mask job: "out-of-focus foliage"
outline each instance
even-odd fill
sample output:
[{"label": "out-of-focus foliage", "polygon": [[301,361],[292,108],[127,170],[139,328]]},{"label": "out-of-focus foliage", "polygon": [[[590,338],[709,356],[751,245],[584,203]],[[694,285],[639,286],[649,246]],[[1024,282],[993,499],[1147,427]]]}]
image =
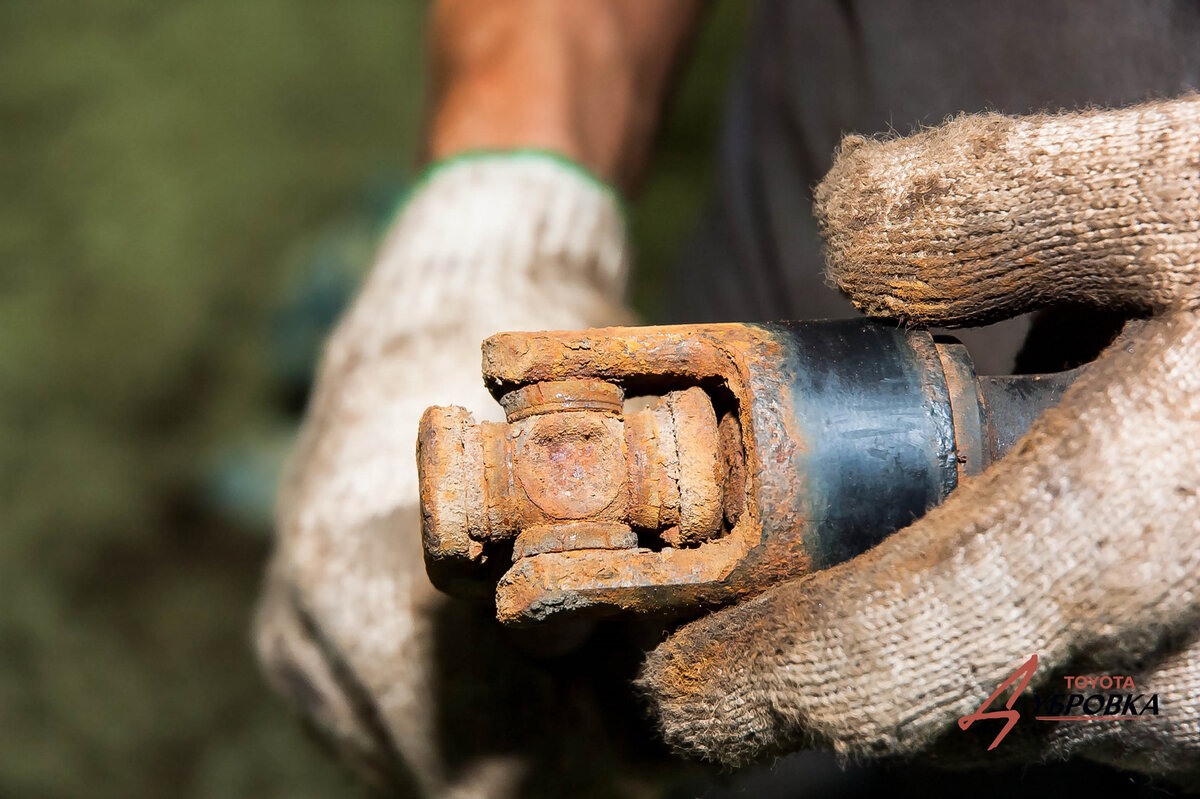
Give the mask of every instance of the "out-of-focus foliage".
[{"label": "out-of-focus foliage", "polygon": [[754,4],[740,0],[711,3],[710,10],[663,124],[649,180],[630,212],[631,235],[635,243],[638,270],[633,295],[635,308],[652,320],[662,302],[663,278],[676,257],[676,248],[692,231],[703,208],[715,188],[715,159],[724,97],[745,44],[746,33]]},{"label": "out-of-focus foliage", "polygon": [[[311,352],[313,333],[280,309],[318,279],[323,229],[351,230],[353,259],[364,266],[369,248],[353,222],[362,200],[398,183],[410,165],[421,97],[420,36],[424,5],[406,0],[209,0],[205,2],[0,0],[0,734],[0,794],[28,796],[352,796],[356,790],[305,738],[295,720],[263,687],[250,654],[248,624],[269,539],[259,512],[270,484],[238,477],[246,463],[267,462],[256,474],[270,474],[295,400],[295,352]],[[660,167],[632,214],[645,274],[653,274],[695,217],[712,173],[707,164],[719,95],[741,34],[746,5],[726,3],[711,20],[664,136]],[[652,307],[654,281],[648,280],[638,300]],[[346,291],[334,273],[331,292]]]},{"label": "out-of-focus foliage", "polygon": [[405,2],[261,0],[54,2],[11,0],[0,6],[0,387],[0,789],[3,795],[235,796],[329,796],[349,790],[349,782],[315,753],[285,709],[266,693],[252,663],[247,629],[267,537],[214,519],[192,500],[190,488],[203,463],[274,403],[264,320],[280,285],[288,246],[343,207],[359,185],[381,172],[402,170],[412,146],[419,101],[419,6]]}]

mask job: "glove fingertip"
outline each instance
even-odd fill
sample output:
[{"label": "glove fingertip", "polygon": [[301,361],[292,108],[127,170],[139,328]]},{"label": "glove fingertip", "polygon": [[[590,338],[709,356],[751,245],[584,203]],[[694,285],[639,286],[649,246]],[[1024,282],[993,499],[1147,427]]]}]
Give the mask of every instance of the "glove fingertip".
[{"label": "glove fingertip", "polygon": [[994,220],[996,216],[972,207],[976,199],[960,190],[963,176],[974,175],[987,160],[1002,150],[1013,119],[997,115],[960,116],[942,126],[903,138],[871,139],[851,135],[844,140],[831,169],[815,190],[815,212],[825,244],[826,278],[867,314],[914,323],[963,324],[1004,316],[1007,310],[996,307],[990,292],[980,288],[980,277],[988,263],[1005,258],[1005,245],[994,231],[977,227],[974,220]]},{"label": "glove fingertip", "polygon": [[712,761],[731,768],[745,765],[779,749],[781,742],[775,714],[756,692],[757,671],[765,661],[759,654],[760,641],[771,637],[773,624],[787,617],[759,599],[702,618],[683,627],[648,656],[636,684],[650,703],[666,743],[681,755]]}]

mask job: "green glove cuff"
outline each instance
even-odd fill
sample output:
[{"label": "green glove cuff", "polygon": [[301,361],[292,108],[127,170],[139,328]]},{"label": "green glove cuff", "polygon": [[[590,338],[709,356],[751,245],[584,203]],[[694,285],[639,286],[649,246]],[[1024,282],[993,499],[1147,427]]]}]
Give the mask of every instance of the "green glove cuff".
[{"label": "green glove cuff", "polygon": [[394,212],[393,218],[404,210],[413,196],[439,175],[462,165],[484,162],[517,163],[524,161],[535,163],[553,163],[574,174],[609,196],[617,207],[623,222],[627,222],[629,216],[626,200],[621,191],[578,162],[555,151],[536,148],[522,148],[510,150],[500,150],[482,149],[465,151],[450,157],[432,162],[423,169],[400,199]]}]

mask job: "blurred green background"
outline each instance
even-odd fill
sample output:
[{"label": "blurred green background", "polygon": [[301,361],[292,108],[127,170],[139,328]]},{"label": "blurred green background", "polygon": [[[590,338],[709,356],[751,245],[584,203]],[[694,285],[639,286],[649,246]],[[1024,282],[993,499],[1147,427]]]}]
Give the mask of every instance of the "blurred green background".
[{"label": "blurred green background", "polygon": [[[0,796],[357,796],[357,788],[309,742],[288,710],[265,690],[254,665],[248,631],[260,572],[268,551],[271,484],[294,428],[318,342],[369,260],[379,228],[411,173],[423,83],[420,36],[426,8],[414,0],[106,0],[102,2],[0,0],[0,678]],[[749,4],[727,0],[709,18],[667,123],[651,181],[630,212],[642,268],[636,303],[652,313],[659,269],[694,222],[712,179],[710,160],[720,98],[742,40]]]}]

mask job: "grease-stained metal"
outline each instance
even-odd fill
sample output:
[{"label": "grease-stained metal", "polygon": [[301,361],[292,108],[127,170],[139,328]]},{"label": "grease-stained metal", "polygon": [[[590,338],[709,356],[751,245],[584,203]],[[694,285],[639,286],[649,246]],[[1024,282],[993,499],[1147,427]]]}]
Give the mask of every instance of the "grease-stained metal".
[{"label": "grease-stained metal", "polygon": [[[558,614],[603,614],[619,611],[685,614],[757,593],[777,581],[834,564],[868,548],[944,499],[960,480],[980,471],[1022,433],[1040,409],[1055,401],[1073,377],[978,379],[963,346],[925,333],[859,320],[825,322],[706,325],[501,334],[484,341],[484,381],[506,411],[506,423],[478,423],[462,408],[430,408],[421,420],[418,451],[426,564],[434,584],[458,594],[495,590],[497,615],[504,622],[532,622]],[[652,397],[651,406],[634,410],[627,398]]]}]

